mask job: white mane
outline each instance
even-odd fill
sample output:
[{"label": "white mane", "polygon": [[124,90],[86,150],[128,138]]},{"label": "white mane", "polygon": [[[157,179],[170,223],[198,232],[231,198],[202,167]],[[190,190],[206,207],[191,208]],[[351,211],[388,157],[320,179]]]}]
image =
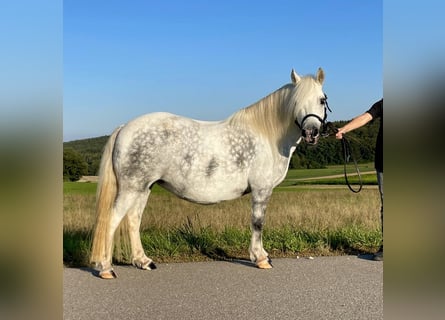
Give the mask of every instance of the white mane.
[{"label": "white mane", "polygon": [[293,83],[287,84],[264,98],[253,104],[234,113],[228,120],[230,124],[244,127],[248,127],[256,133],[268,139],[271,144],[280,144],[281,139],[286,135],[290,127],[294,122],[298,115],[301,106],[301,102],[305,100],[306,96],[311,93],[316,84],[316,79],[312,76],[305,76],[296,84]]}]

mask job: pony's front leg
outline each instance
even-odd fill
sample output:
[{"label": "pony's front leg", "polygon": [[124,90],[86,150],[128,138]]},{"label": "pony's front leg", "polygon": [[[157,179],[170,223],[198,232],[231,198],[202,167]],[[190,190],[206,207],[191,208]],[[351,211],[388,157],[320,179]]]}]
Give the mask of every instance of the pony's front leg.
[{"label": "pony's front leg", "polygon": [[250,259],[255,262],[258,268],[264,269],[268,269],[272,268],[268,254],[263,248],[262,237],[262,233],[265,217],[265,210],[271,194],[271,190],[261,190],[257,192],[252,192],[252,208],[251,227],[252,235],[251,242],[249,250],[250,254]]}]

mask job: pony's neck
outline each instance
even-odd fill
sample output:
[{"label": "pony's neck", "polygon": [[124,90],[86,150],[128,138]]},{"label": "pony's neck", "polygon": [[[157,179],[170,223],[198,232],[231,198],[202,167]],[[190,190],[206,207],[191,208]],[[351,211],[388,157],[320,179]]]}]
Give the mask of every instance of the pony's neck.
[{"label": "pony's neck", "polygon": [[228,121],[232,124],[247,127],[252,131],[268,140],[271,145],[279,149],[283,148],[283,144],[295,143],[299,138],[298,130],[296,130],[293,117],[294,117],[292,108],[289,107],[290,97],[294,85],[290,84],[284,86],[257,102],[235,113]]}]

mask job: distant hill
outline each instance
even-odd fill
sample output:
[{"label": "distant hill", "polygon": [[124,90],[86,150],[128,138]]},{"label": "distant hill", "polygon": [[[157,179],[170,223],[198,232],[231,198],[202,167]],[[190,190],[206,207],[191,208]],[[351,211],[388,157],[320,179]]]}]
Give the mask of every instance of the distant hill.
[{"label": "distant hill", "polygon": [[98,170],[103,149],[109,137],[110,136],[102,136],[98,137],[66,142],[63,143],[63,148],[66,149],[70,148],[81,154],[88,166],[87,173],[86,175],[97,175]]},{"label": "distant hill", "polygon": [[[309,146],[304,143],[299,144],[290,164],[290,168],[321,168],[327,165],[336,164],[342,164],[344,160],[342,150],[341,143],[332,136],[327,138],[321,138],[317,146]],[[348,133],[353,151],[354,155],[358,162],[372,162],[374,158],[375,143],[378,131],[379,119],[367,125],[352,132]],[[64,149],[70,148],[82,155],[88,166],[87,175],[97,175],[101,156],[104,146],[110,136],[101,136],[99,137],[71,141],[63,143]],[[334,127],[342,127],[347,121],[333,121]]]}]

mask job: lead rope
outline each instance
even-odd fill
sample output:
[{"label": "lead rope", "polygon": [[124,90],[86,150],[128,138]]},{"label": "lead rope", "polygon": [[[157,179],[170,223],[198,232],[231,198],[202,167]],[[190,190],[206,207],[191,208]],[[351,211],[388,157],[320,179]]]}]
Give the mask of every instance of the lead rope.
[{"label": "lead rope", "polygon": [[[363,183],[361,174],[356,161],[351,152],[351,147],[348,139],[344,136],[341,140],[343,153],[344,157],[344,175],[346,183],[349,189],[354,193],[359,193],[362,189]],[[357,190],[353,189],[348,179],[347,170],[347,162],[348,164],[351,158],[352,160],[357,174],[359,179],[359,186]],[[333,133],[328,133],[326,129],[330,129],[334,134],[338,132],[338,128],[335,127],[330,121],[325,124],[326,131],[322,136],[327,137]]]},{"label": "lead rope", "polygon": [[[351,191],[355,193],[359,193],[361,191],[363,184],[361,174],[356,161],[354,157],[353,157],[351,153],[351,149],[349,141],[344,137],[341,139],[342,143],[342,147],[345,161],[344,162],[344,175],[346,183],[348,187]],[[354,190],[349,182],[346,167],[348,162],[351,157],[354,164],[355,170],[358,176],[359,180],[359,188],[356,190]]]}]

